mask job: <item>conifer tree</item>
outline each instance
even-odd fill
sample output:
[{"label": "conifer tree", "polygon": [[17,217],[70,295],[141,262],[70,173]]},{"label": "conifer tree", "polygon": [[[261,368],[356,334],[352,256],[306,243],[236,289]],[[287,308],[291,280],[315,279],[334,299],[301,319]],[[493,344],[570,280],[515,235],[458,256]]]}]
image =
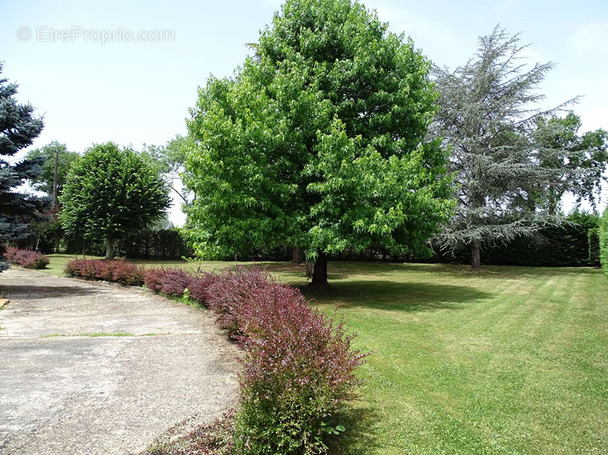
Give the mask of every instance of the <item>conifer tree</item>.
[{"label": "conifer tree", "polygon": [[[31,145],[33,141],[40,133],[43,127],[42,119],[34,115],[34,108],[29,104],[20,104],[15,98],[18,86],[14,83],[9,83],[7,79],[0,79],[0,243],[21,239],[28,236],[28,224],[39,216],[46,206],[46,199],[21,192],[16,190],[27,180],[35,178],[40,172],[40,162],[36,160],[24,160],[14,163],[8,161],[21,150]],[[0,61],[0,75],[4,66]]]},{"label": "conifer tree", "polygon": [[481,37],[477,54],[463,66],[452,72],[445,68],[435,67],[433,71],[437,88],[440,93],[439,104],[440,108],[432,127],[433,137],[441,137],[451,150],[450,169],[454,172],[458,188],[458,204],[454,218],[446,225],[437,240],[445,249],[465,245],[471,249],[471,266],[478,269],[481,262],[480,250],[484,244],[508,241],[519,236],[534,236],[545,224],[558,222],[537,204],[531,203],[540,188],[553,187],[558,178],[558,171],[562,163],[550,159],[548,147],[548,135],[539,133],[544,118],[553,116],[568,103],[553,109],[542,111],[536,105],[544,97],[537,90],[553,63],[536,64],[530,68],[522,64],[522,54],[527,46],[520,45],[520,35],[511,35],[497,26],[490,35]]}]

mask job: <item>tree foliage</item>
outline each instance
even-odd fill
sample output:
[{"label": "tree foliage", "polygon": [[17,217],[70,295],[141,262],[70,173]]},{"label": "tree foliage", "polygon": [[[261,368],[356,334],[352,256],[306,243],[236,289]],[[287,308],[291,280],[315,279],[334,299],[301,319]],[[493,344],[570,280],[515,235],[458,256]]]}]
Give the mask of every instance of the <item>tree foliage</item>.
[{"label": "tree foliage", "polygon": [[187,189],[178,190],[175,184],[176,181],[180,179],[180,173],[184,171],[184,167],[188,143],[188,138],[178,135],[169,141],[164,145],[150,145],[144,144],[143,150],[139,154],[147,161],[149,165],[158,171],[163,177],[168,187],[182,199],[183,203],[187,204],[189,195]]},{"label": "tree foliage", "polygon": [[26,159],[40,163],[41,172],[28,180],[31,187],[38,191],[47,193],[51,198],[52,207],[46,218],[30,224],[31,235],[29,248],[40,249],[57,252],[64,236],[64,232],[58,219],[57,215],[60,210],[58,196],[62,193],[68,173],[71,167],[79,157],[78,153],[68,151],[66,145],[54,141],[42,147],[28,151]]},{"label": "tree foliage", "polygon": [[58,158],[57,175],[57,194],[60,195],[63,189],[69,171],[71,167],[80,155],[78,153],[68,151],[67,146],[56,141],[54,141],[40,148],[28,151],[26,158],[32,160],[37,160],[41,163],[42,173],[30,180],[30,182],[33,188],[51,195],[53,194],[53,188],[55,169],[55,163],[56,157]]},{"label": "tree foliage", "polygon": [[288,0],[269,26],[261,33],[254,58],[248,58],[232,78],[211,78],[199,92],[199,100],[189,119],[190,147],[187,155],[185,181],[196,197],[188,210],[188,227],[198,253],[206,257],[225,256],[258,247],[286,246],[303,247],[316,263],[314,282],[326,283],[325,255],[351,248],[358,251],[378,245],[395,252],[421,248],[451,212],[450,181],[446,176],[446,157],[438,142],[424,140],[435,111],[436,94],[428,77],[430,64],[404,37],[389,33],[374,13],[348,0]]},{"label": "tree foliage", "polygon": [[112,257],[115,242],[146,227],[161,217],[169,203],[168,190],[159,174],[134,152],[127,148],[121,150],[116,144],[109,142],[93,146],[74,165],[68,175],[64,190],[60,200],[64,206],[60,216],[61,221],[68,234],[80,236],[86,239],[103,239],[106,243],[106,257]]},{"label": "tree foliage", "polygon": [[549,176],[543,181],[536,181],[528,192],[528,202],[530,210],[541,210],[553,216],[559,213],[563,197],[567,193],[573,195],[579,204],[584,200],[590,202],[595,209],[601,191],[601,183],[606,180],[603,176],[608,160],[608,132],[601,129],[578,134],[581,124],[581,118],[573,113],[569,113],[564,117],[550,116],[537,118],[533,135],[534,145],[538,154],[538,164]]},{"label": "tree foliage", "polygon": [[[18,86],[4,79],[0,79],[0,242],[13,241],[27,236],[29,223],[38,218],[44,210],[47,203],[45,199],[16,190],[29,179],[36,178],[40,171],[40,161],[27,159],[12,164],[8,159],[24,148],[29,146],[40,133],[43,127],[43,120],[34,115],[34,108],[28,104],[19,104],[15,97]],[[0,61],[0,74],[2,71],[2,65]]]},{"label": "tree foliage", "polygon": [[[555,185],[564,162],[573,158],[578,152],[569,153],[560,144],[552,142],[549,132],[555,133],[558,120],[544,120],[558,110],[540,111],[534,105],[544,97],[536,91],[553,64],[535,64],[531,69],[521,64],[522,53],[526,47],[520,45],[519,35],[511,35],[497,26],[491,35],[481,37],[478,51],[473,58],[453,72],[443,68],[434,68],[435,81],[441,94],[439,101],[440,108],[432,129],[435,137],[442,137],[451,150],[450,169],[455,173],[458,186],[458,204],[455,217],[445,227],[439,240],[444,247],[470,246],[472,254],[472,267],[478,267],[480,263],[480,249],[482,245],[508,241],[520,236],[534,235],[550,220],[529,205],[532,198],[549,188],[555,191],[554,197],[559,197],[566,188],[564,178],[561,187]],[[574,175],[581,166],[572,162],[574,169],[569,175]],[[585,182],[580,189],[588,186]]]}]

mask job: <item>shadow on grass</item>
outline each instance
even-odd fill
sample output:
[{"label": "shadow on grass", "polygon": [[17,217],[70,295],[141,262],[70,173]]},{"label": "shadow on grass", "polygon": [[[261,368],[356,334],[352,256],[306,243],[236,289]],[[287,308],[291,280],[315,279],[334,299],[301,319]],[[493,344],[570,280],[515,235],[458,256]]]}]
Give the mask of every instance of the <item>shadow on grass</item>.
[{"label": "shadow on grass", "polygon": [[370,452],[371,449],[380,448],[377,437],[369,431],[378,425],[380,418],[377,413],[373,408],[363,407],[348,407],[335,417],[335,421],[346,428],[345,432],[329,441],[329,455],[364,455]]},{"label": "shadow on grass", "polygon": [[[402,273],[404,277],[410,274],[427,274],[437,276],[460,278],[491,279],[506,277],[511,278],[541,276],[592,274],[601,273],[600,269],[589,267],[544,267],[497,265],[483,265],[480,269],[472,270],[469,265],[447,264],[368,262],[346,261],[331,261],[328,266],[328,278],[330,282],[338,280],[346,280],[358,276],[387,277]],[[282,273],[295,278],[304,279],[306,268],[304,264],[294,264],[287,262],[271,262],[269,263],[258,263],[240,264],[245,267],[259,267],[271,273]]]},{"label": "shadow on grass", "polygon": [[352,281],[348,283],[340,283],[332,285],[327,291],[321,294],[305,286],[301,288],[304,295],[321,304],[339,304],[341,308],[363,307],[374,309],[407,312],[418,312],[445,309],[461,309],[464,304],[493,297],[494,294],[471,287],[459,285],[433,284],[422,282],[410,282],[404,283],[382,280],[372,281]]},{"label": "shadow on grass", "polygon": [[78,295],[86,295],[96,293],[98,290],[72,286],[41,286],[19,285],[0,285],[0,291],[6,294],[8,298],[15,299],[19,299],[21,298],[30,300],[53,297],[58,297]]}]

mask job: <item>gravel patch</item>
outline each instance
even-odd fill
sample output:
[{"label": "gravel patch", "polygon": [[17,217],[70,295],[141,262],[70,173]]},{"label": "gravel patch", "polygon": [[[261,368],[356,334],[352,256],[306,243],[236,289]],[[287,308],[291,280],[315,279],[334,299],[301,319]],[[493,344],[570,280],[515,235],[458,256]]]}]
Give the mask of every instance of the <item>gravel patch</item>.
[{"label": "gravel patch", "polygon": [[160,434],[186,419],[195,419],[198,425],[213,419],[236,404],[238,396],[238,348],[216,327],[211,313],[156,296],[143,289],[122,287],[108,283],[95,283],[52,276],[39,272],[13,268],[0,274],[0,288],[11,301],[0,313],[0,454],[128,454],[141,452]]}]

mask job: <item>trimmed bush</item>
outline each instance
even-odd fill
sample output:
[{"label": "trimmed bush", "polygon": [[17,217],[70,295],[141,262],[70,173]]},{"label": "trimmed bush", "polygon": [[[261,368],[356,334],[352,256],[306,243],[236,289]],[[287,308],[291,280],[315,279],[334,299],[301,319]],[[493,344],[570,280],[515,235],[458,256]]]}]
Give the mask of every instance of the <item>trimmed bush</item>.
[{"label": "trimmed bush", "polygon": [[50,263],[48,257],[39,252],[28,250],[23,250],[13,247],[5,247],[6,251],[4,255],[7,261],[25,268],[36,269],[44,269]]},{"label": "trimmed bush", "polygon": [[608,274],[608,209],[607,207],[600,221],[600,231],[599,235],[600,249],[600,258],[603,270]]},{"label": "trimmed bush", "polygon": [[36,269],[42,269],[46,268],[50,261],[48,257],[39,252],[29,251],[22,251],[18,258],[18,264],[25,268]]},{"label": "trimmed bush", "polygon": [[251,304],[250,293],[255,289],[267,289],[269,282],[269,276],[263,273],[258,269],[251,270],[240,268],[235,271],[228,270],[220,275],[212,282],[208,288],[207,306],[218,314],[217,321],[221,328],[227,330],[231,336],[236,336],[244,334],[242,330],[243,319],[239,315],[245,310],[244,306]]},{"label": "trimmed bush", "polygon": [[155,293],[159,293],[161,289],[162,285],[162,281],[164,277],[165,273],[165,269],[157,268],[150,268],[145,271],[144,283],[148,289]]},{"label": "trimmed bush", "polygon": [[160,293],[174,297],[181,297],[194,279],[194,277],[187,272],[180,269],[174,269],[155,268],[146,270],[144,282],[149,289],[156,293]]},{"label": "trimmed bush", "polygon": [[236,317],[241,332],[246,335],[240,339],[245,351],[244,368],[241,374],[241,406],[237,420],[237,443],[243,452],[249,454],[305,454],[325,453],[327,449],[325,442],[328,434],[337,434],[340,427],[333,421],[340,407],[349,396],[357,382],[353,371],[362,363],[363,356],[351,349],[352,337],[346,336],[343,323],[336,324],[318,312],[311,309],[299,290],[271,282],[264,288],[252,286]]},{"label": "trimmed bush", "polygon": [[189,297],[200,304],[207,306],[210,296],[209,290],[212,284],[219,280],[220,276],[214,273],[204,273],[196,276],[192,276],[188,289],[189,291]]},{"label": "trimmed bush", "polygon": [[82,260],[75,259],[70,261],[65,265],[64,272],[68,277],[81,277],[80,273],[81,265]]},{"label": "trimmed bush", "polygon": [[75,259],[67,263],[64,272],[71,277],[80,277],[89,280],[101,280],[121,283],[125,285],[140,286],[144,284],[144,268],[124,260],[99,260]]},{"label": "trimmed bush", "polygon": [[190,274],[180,269],[166,269],[161,281],[161,285],[160,292],[166,295],[176,297],[181,297],[184,293],[186,287],[187,289],[192,278]]},{"label": "trimmed bush", "polygon": [[129,262],[123,259],[119,260],[111,261],[99,261],[102,262],[111,263],[110,270],[111,268],[111,281],[117,282],[125,285],[134,286],[140,286],[144,284],[144,279],[145,269],[141,266]]}]

